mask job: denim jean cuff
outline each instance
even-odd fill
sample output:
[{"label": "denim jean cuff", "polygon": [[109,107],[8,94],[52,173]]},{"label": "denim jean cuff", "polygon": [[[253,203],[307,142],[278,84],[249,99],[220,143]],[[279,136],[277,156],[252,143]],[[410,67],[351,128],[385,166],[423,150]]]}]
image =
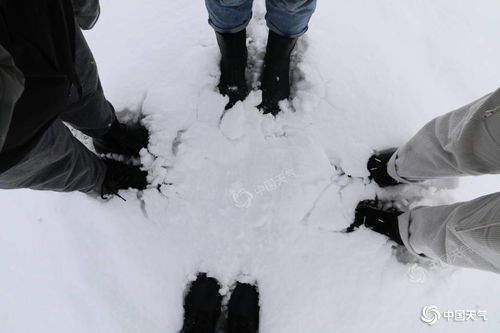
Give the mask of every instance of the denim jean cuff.
[{"label": "denim jean cuff", "polygon": [[291,38],[296,38],[300,37],[307,32],[308,28],[308,26],[305,27],[301,32],[294,34],[286,34],[282,32],[274,25],[268,20],[267,23],[268,28],[275,33],[281,36]]},{"label": "denim jean cuff", "polygon": [[240,25],[236,27],[228,29],[223,29],[216,26],[210,18],[208,21],[208,22],[216,32],[221,33],[237,33],[245,29],[248,25],[250,21],[250,19],[247,20],[247,21]]}]

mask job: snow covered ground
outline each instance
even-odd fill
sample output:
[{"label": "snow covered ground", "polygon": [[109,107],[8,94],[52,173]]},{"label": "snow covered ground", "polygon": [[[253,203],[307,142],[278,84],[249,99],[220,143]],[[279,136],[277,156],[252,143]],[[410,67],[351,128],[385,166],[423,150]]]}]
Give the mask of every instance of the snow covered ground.
[{"label": "snow covered ground", "polygon": [[[254,90],[246,100],[224,114],[225,99],[217,93],[218,51],[202,1],[156,0],[103,1],[100,23],[86,35],[97,59],[105,91],[112,102],[125,118],[141,112],[151,133],[151,145],[142,157],[154,184],[163,184],[160,193],[154,188],[143,193],[125,192],[126,203],[116,197],[106,202],[80,193],[66,194],[0,190],[0,331],[9,333],[60,332],[155,332],[176,333],[181,328],[184,286],[201,270],[219,279],[226,294],[236,280],[257,281],[261,295],[261,333],[446,332],[498,332],[500,328],[500,275],[472,270],[440,267],[431,269],[402,261],[385,238],[362,228],[351,235],[338,232],[350,224],[357,201],[376,195],[407,198],[414,203],[440,204],[469,199],[499,190],[500,178],[496,176],[433,183],[384,192],[368,182],[365,164],[373,150],[400,145],[431,118],[460,106],[497,88],[500,82],[500,4],[497,0],[349,1],[320,1],[307,35],[301,40],[294,57],[294,99],[276,119],[259,114],[260,92]],[[267,36],[263,1],[256,0],[254,18],[249,29],[249,80],[254,87],[257,83]],[[422,307],[435,304],[441,310],[487,310],[488,321],[447,322],[444,318],[431,328],[419,320]]]}]

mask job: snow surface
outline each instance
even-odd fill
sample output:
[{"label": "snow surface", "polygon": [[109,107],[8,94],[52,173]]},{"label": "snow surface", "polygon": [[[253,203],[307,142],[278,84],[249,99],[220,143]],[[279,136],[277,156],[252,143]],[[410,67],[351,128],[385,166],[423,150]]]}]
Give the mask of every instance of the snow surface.
[{"label": "snow surface", "polygon": [[[400,145],[430,119],[475,99],[499,87],[500,61],[500,4],[497,0],[349,1],[320,1],[308,33],[300,42],[294,56],[294,99],[276,119],[257,112],[261,92],[253,91],[246,101],[223,113],[226,100],[217,93],[219,52],[202,1],[158,0],[103,1],[100,23],[86,35],[97,59],[106,93],[124,118],[141,114],[151,133],[151,144],[142,157],[154,184],[163,184],[160,193],[154,188],[143,193],[124,191],[125,202],[116,197],[106,202],[80,193],[64,194],[27,191],[0,191],[0,331],[12,333],[51,332],[178,332],[182,324],[182,308],[185,285],[201,270],[220,280],[227,295],[235,281],[257,281],[261,295],[261,333],[446,332],[498,332],[500,328],[500,275],[472,270],[449,268],[432,269],[402,261],[385,238],[362,228],[353,234],[340,233],[351,221],[357,201],[375,196],[404,197],[411,202],[435,205],[468,199],[497,190],[500,180],[497,176],[434,183],[384,192],[366,180],[365,162],[373,150]],[[256,87],[267,37],[263,1],[255,1],[254,19],[249,28],[249,82]],[[488,310],[489,321],[448,323],[442,320],[431,328],[419,320],[424,305],[438,305],[441,309]]]}]

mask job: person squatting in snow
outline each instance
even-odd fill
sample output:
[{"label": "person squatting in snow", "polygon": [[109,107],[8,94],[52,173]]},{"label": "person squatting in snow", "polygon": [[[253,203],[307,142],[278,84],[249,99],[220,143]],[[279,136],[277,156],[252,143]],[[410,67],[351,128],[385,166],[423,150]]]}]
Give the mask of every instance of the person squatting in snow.
[{"label": "person squatting in snow", "polygon": [[145,190],[147,173],[138,167],[99,157],[90,151],[74,137],[63,121],[93,138],[95,148],[98,153],[114,153],[132,156],[138,156],[140,150],[148,144],[148,131],[140,125],[128,127],[118,122],[112,105],[106,100],[101,86],[95,61],[80,29],[92,29],[100,14],[99,0],[1,0],[0,6],[0,189],[28,188],[37,190],[97,192],[103,196],[117,193],[119,189],[137,188]]},{"label": "person squatting in snow", "polygon": [[[412,139],[398,149],[390,149],[373,155],[368,162],[368,169],[373,180],[381,187],[393,186],[439,178],[500,173],[500,89],[493,92],[455,111],[450,112],[433,120],[424,126]],[[385,209],[391,204],[378,201],[363,201],[357,206],[354,223],[347,230],[352,231],[362,225],[387,236],[398,244],[403,245],[416,256],[430,259],[447,264],[490,271],[500,274],[500,191],[471,201],[435,207],[419,207],[404,213],[393,208]]]},{"label": "person squatting in snow", "polygon": [[[81,30],[91,29],[97,22],[100,12],[99,0],[1,0],[0,8],[0,189],[27,188],[37,190],[97,192],[104,196],[117,193],[121,189],[135,188],[141,190],[147,188],[147,173],[138,167],[95,155],[74,138],[64,122],[93,138],[95,150],[100,154],[113,153],[137,157],[140,150],[148,145],[149,132],[142,125],[126,126],[118,121],[113,107],[104,96],[95,62]],[[290,56],[298,37],[307,31],[308,23],[316,5],[316,0],[267,0],[267,21],[270,29],[262,83],[263,100],[260,106],[264,113],[276,114],[279,110],[278,102],[290,96]],[[245,28],[251,18],[252,0],[206,0],[210,24],[214,27],[222,54],[219,92],[230,97],[228,108],[248,95],[245,77],[247,56]]]}]

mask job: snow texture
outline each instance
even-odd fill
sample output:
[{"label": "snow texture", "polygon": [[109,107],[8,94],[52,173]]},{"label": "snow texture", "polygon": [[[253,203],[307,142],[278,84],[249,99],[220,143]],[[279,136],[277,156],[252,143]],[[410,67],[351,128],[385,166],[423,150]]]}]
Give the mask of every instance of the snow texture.
[{"label": "snow texture", "polygon": [[[497,191],[500,179],[496,176],[440,181],[383,191],[367,180],[366,162],[372,151],[400,145],[431,118],[458,107],[498,88],[500,68],[500,3],[494,0],[352,1],[320,1],[308,33],[301,39],[293,56],[293,99],[282,104],[284,111],[275,119],[256,110],[262,95],[256,88],[245,101],[224,113],[226,99],[217,93],[219,53],[202,1],[158,0],[103,1],[100,23],[86,36],[98,62],[105,92],[125,120],[141,118],[152,134],[150,145],[140,158],[149,172],[152,188],[142,193],[123,191],[126,202],[116,198],[106,201],[80,193],[64,194],[27,191],[0,191],[0,331],[12,333],[59,333],[178,332],[182,325],[184,286],[203,270],[223,283],[222,293],[228,296],[235,281],[258,282],[261,298],[261,333],[446,332],[498,332],[500,328],[500,276],[485,272],[415,263],[381,236],[363,228],[349,235],[341,232],[353,219],[353,210],[359,200],[373,197],[396,198],[409,205],[450,203]],[[267,36],[263,1],[255,1],[254,19],[248,29],[249,64],[248,83],[257,88]],[[488,310],[488,321],[450,323],[442,319],[432,328],[420,321],[422,306],[435,305],[441,309]]]}]

